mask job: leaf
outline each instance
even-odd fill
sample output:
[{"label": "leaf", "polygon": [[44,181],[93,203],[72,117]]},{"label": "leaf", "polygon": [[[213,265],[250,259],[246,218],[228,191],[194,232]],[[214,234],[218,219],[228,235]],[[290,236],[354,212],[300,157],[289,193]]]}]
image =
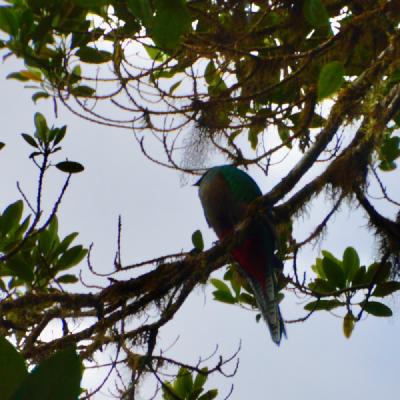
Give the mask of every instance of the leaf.
[{"label": "leaf", "polygon": [[207,381],[208,375],[207,376],[208,369],[209,368],[205,367],[201,370],[205,373],[200,373],[200,372],[197,374],[193,384],[193,389],[196,390],[202,389],[206,381]]},{"label": "leaf", "polygon": [[211,280],[210,278],[210,283],[217,289],[221,291],[224,291],[230,293],[230,289],[229,289],[228,285],[227,285],[222,281],[218,279],[212,278]]},{"label": "leaf", "polygon": [[207,65],[204,72],[204,78],[206,82],[210,85],[218,78],[218,75],[215,66],[214,62],[211,60],[210,60]]},{"label": "leaf", "polygon": [[93,95],[96,91],[92,88],[88,86],[84,85],[80,85],[80,86],[73,87],[71,90],[71,94],[77,97],[89,97]]},{"label": "leaf", "polygon": [[346,280],[351,282],[358,270],[360,266],[360,260],[358,255],[356,251],[353,247],[347,247],[344,252],[343,255],[343,263],[342,263],[345,275]]},{"label": "leaf", "polygon": [[38,148],[40,148],[39,147],[35,140],[32,136],[28,135],[29,134],[22,133],[21,135],[26,142],[33,147]]},{"label": "leaf", "polygon": [[150,58],[154,61],[164,62],[168,59],[168,55],[163,52],[158,48],[151,46],[143,45],[143,46]]},{"label": "leaf", "polygon": [[171,95],[172,95],[177,88],[179,87],[182,82],[182,80],[175,82],[170,88],[168,92],[170,96]]},{"label": "leaf", "polygon": [[73,0],[73,3],[82,8],[88,9],[94,7],[100,7],[104,5],[106,5],[110,3],[110,0]]},{"label": "leaf", "polygon": [[[290,131],[287,127],[283,126],[278,126],[278,133],[280,138],[282,142],[284,142],[288,141],[289,138],[290,140]],[[287,144],[286,142],[286,147],[291,148],[292,148],[292,142],[288,142]]]},{"label": "leaf", "polygon": [[56,145],[60,143],[63,139],[65,137],[67,126],[65,125],[63,126],[57,130],[57,132],[54,138],[54,145]]},{"label": "leaf", "polygon": [[256,150],[258,143],[258,136],[264,129],[265,128],[259,125],[252,125],[249,130],[248,135],[248,139],[253,150]]},{"label": "leaf", "polygon": [[340,265],[339,264],[335,262],[333,258],[325,257],[324,257],[322,261],[322,267],[325,274],[329,283],[335,286],[340,289],[343,289],[345,286],[345,277],[344,272]]},{"label": "leaf", "polygon": [[27,375],[27,371],[24,359],[22,356],[4,337],[0,336],[0,391],[2,399],[8,399],[15,391]]},{"label": "leaf", "polygon": [[325,6],[321,0],[305,0],[303,8],[303,12],[306,19],[310,25],[316,28],[324,27],[329,25],[329,15],[327,10]]},{"label": "leaf", "polygon": [[38,241],[40,252],[45,256],[48,255],[51,249],[54,242],[54,236],[49,230],[45,230],[39,233]]},{"label": "leaf", "polygon": [[111,61],[112,59],[112,53],[103,50],[99,50],[95,48],[86,46],[82,47],[80,47],[76,53],[76,54],[80,59],[83,62],[91,64],[99,64]]},{"label": "leaf", "polygon": [[370,301],[367,303],[361,303],[362,306],[365,311],[370,314],[379,317],[389,317],[393,314],[391,309],[387,306],[386,305],[379,302]]},{"label": "leaf", "polygon": [[19,24],[17,16],[16,11],[13,7],[1,6],[0,9],[0,30],[2,30],[7,33],[13,36],[16,36],[18,32],[19,26]]},{"label": "leaf", "polygon": [[32,263],[28,262],[21,254],[17,254],[9,259],[6,264],[9,269],[12,276],[20,278],[24,282],[29,284],[34,281],[33,267]]},{"label": "leaf", "polygon": [[384,282],[377,284],[372,294],[372,296],[380,297],[384,297],[389,295],[395,292],[396,291],[400,290],[400,282],[394,281],[390,281],[388,282]]},{"label": "leaf", "polygon": [[223,291],[219,290],[212,292],[214,296],[214,299],[218,301],[230,304],[234,304],[237,302],[230,292]]},{"label": "leaf", "polygon": [[67,250],[63,253],[58,261],[56,266],[57,270],[67,269],[78,264],[85,257],[87,253],[87,250],[82,247],[81,245],[77,245]]},{"label": "leaf", "polygon": [[217,397],[218,394],[218,390],[216,389],[212,389],[210,390],[209,390],[198,398],[198,400],[212,400]]},{"label": "leaf", "polygon": [[346,338],[350,338],[351,335],[355,325],[354,316],[350,313],[348,312],[344,318],[343,321],[343,331],[344,335]]},{"label": "leaf", "polygon": [[65,162],[60,162],[55,165],[58,169],[64,172],[71,174],[75,173],[79,173],[83,171],[84,169],[83,165],[77,162],[67,161],[63,161]]},{"label": "leaf", "polygon": [[71,284],[79,282],[79,281],[78,277],[72,274],[65,274],[58,277],[57,276],[57,281],[58,283]]},{"label": "leaf", "polygon": [[46,143],[47,141],[47,136],[48,128],[47,123],[45,118],[41,113],[37,112],[34,116],[34,122],[36,129],[36,136],[41,140]]},{"label": "leaf", "polygon": [[18,200],[7,207],[4,211],[1,217],[0,222],[0,232],[4,235],[8,234],[12,230],[17,229],[20,220],[22,216],[23,210],[23,204],[22,200]]},{"label": "leaf", "polygon": [[191,26],[191,19],[184,0],[154,0],[153,4],[154,4],[156,12],[155,16],[151,19],[150,30],[150,36],[158,46],[167,50],[173,50],[179,45],[182,35],[190,30]]},{"label": "leaf", "polygon": [[321,258],[317,258],[314,265],[311,266],[311,268],[321,279],[325,280],[327,279],[325,274],[323,270],[322,264],[322,260]]},{"label": "leaf", "polygon": [[241,302],[249,305],[255,308],[257,307],[257,304],[254,296],[244,292],[239,294],[239,302]]},{"label": "leaf", "polygon": [[178,396],[183,399],[187,397],[190,393],[192,389],[193,385],[193,381],[191,373],[185,368],[181,367],[178,373],[177,379],[175,381],[173,387]]},{"label": "leaf", "polygon": [[321,100],[334,94],[341,87],[344,80],[344,68],[342,64],[338,61],[334,61],[324,65],[320,72],[318,82],[318,99]]},{"label": "leaf", "polygon": [[75,400],[79,398],[80,393],[81,365],[79,358],[76,352],[73,348],[69,348],[56,353],[46,360],[42,362],[30,373],[14,395],[9,400]]},{"label": "leaf", "polygon": [[29,80],[29,78],[24,75],[20,72],[15,72],[8,74],[6,77],[6,79],[15,79],[22,82],[25,82]]},{"label": "leaf", "polygon": [[192,243],[196,250],[203,251],[204,247],[204,243],[201,231],[200,230],[196,230],[192,235]]},{"label": "leaf", "polygon": [[134,16],[138,17],[143,23],[146,27],[150,24],[153,14],[153,12],[150,6],[150,4],[149,0],[129,0],[127,2],[128,4],[128,8]]},{"label": "leaf", "polygon": [[323,294],[332,292],[336,290],[336,287],[326,280],[321,279],[317,278],[312,282],[309,283],[308,287],[312,290],[318,293],[322,293]]},{"label": "leaf", "polygon": [[345,305],[346,304],[337,300],[317,300],[309,303],[304,306],[304,309],[308,311],[315,311],[326,310],[328,311],[341,306]]},{"label": "leaf", "polygon": [[354,285],[360,285],[365,284],[366,267],[365,266],[361,266],[358,270],[353,278],[352,283]]},{"label": "leaf", "polygon": [[0,150],[5,147],[5,143],[4,142],[0,142]]}]

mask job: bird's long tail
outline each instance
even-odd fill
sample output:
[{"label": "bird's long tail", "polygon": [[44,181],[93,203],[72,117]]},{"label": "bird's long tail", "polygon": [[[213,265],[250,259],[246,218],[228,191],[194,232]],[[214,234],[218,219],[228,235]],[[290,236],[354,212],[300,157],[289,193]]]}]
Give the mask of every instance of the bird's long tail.
[{"label": "bird's long tail", "polygon": [[276,280],[275,271],[270,271],[272,272],[265,277],[265,284],[263,285],[257,280],[249,277],[249,282],[253,290],[255,298],[264,320],[265,320],[269,328],[272,340],[278,345],[279,345],[283,335],[286,337],[286,333],[284,324],[279,307],[277,284]]}]

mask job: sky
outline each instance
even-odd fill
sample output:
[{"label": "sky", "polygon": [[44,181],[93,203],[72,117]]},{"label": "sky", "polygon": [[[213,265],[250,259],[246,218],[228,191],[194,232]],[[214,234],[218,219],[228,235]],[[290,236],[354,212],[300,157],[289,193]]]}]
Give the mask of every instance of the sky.
[{"label": "sky", "polygon": [[[33,133],[33,113],[41,111],[52,125],[68,125],[68,131],[59,160],[67,157],[84,165],[86,171],[73,177],[59,214],[60,232],[65,235],[73,231],[81,232],[77,241],[87,246],[93,242],[93,264],[98,271],[104,272],[112,270],[116,244],[118,214],[122,216],[123,229],[122,244],[122,262],[128,264],[162,255],[191,249],[191,235],[197,228],[202,231],[207,248],[216,240],[214,233],[207,227],[195,187],[190,185],[182,186],[180,173],[157,166],[143,157],[131,132],[91,124],[60,108],[58,119],[54,117],[51,103],[42,101],[35,107],[30,99],[31,94],[20,82],[5,79],[5,75],[19,68],[15,61],[9,60],[0,67],[0,140],[7,144],[0,154],[0,209],[20,198],[16,188],[17,179],[28,196],[33,196],[36,172],[28,158],[30,149],[20,136],[22,132]],[[166,355],[185,362],[193,362],[212,353],[217,344],[219,353],[227,358],[234,353],[241,341],[240,362],[237,374],[229,379],[218,376],[209,380],[209,388],[216,387],[220,390],[218,399],[223,399],[234,384],[231,400],[278,398],[282,400],[345,399],[351,398],[367,400],[381,398],[388,400],[397,398],[400,387],[398,376],[400,357],[398,339],[400,331],[398,298],[393,297],[387,301],[396,314],[391,318],[368,317],[357,325],[349,340],[342,335],[342,320],[326,312],[315,313],[306,323],[287,325],[288,338],[278,347],[271,341],[266,325],[255,322],[254,313],[213,301],[211,293],[212,288],[208,285],[197,287],[171,323],[160,331],[160,347],[166,349],[179,338]],[[347,246],[354,246],[360,254],[362,263],[370,264],[376,255],[377,247],[365,230],[366,222],[361,212],[353,209],[343,211],[332,220],[328,237],[320,244],[301,253],[298,264],[307,271],[323,248],[339,256]],[[296,223],[296,234],[303,239],[326,210],[326,201],[323,197],[314,202],[309,214]],[[280,305],[285,320],[303,316],[304,300],[289,297]],[[260,174],[251,173],[265,193],[284,175],[284,166],[266,178]],[[62,172],[54,171],[45,183],[48,190],[47,204],[50,205],[62,183]],[[99,378],[92,372],[85,380],[85,384],[94,387]],[[145,381],[142,386],[142,399],[151,394],[152,386]],[[81,269],[87,281],[94,281],[83,263]],[[101,400],[110,398],[105,390],[94,398]],[[399,198],[400,188],[395,186],[393,196]],[[284,271],[290,272],[291,264],[287,263]]]}]

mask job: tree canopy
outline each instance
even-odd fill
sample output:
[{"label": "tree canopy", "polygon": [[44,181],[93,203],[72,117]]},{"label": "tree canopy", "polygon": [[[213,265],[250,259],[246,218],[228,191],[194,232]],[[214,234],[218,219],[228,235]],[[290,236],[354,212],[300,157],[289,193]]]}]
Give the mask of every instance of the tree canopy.
[{"label": "tree canopy", "polygon": [[[0,218],[0,334],[13,342],[0,337],[0,353],[14,364],[16,373],[0,365],[0,372],[10,378],[0,385],[8,400],[32,398],[45,379],[48,383],[48,398],[60,398],[59,365],[68,365],[71,380],[64,391],[66,400],[77,398],[80,392],[81,361],[86,367],[104,347],[116,352],[111,371],[123,365],[132,371],[131,381],[117,386],[119,398],[132,399],[142,375],[154,376],[165,399],[214,399],[218,391],[203,389],[208,375],[221,372],[234,357],[222,358],[215,366],[191,365],[154,353],[159,330],[171,321],[194,288],[209,281],[216,301],[256,308],[252,291],[242,280],[230,258],[228,249],[243,236],[248,220],[263,217],[270,208],[278,237],[278,254],[286,266],[279,279],[281,294],[292,292],[306,296],[308,301],[296,322],[305,321],[318,311],[335,309],[343,320],[343,333],[348,338],[365,313],[379,317],[391,317],[393,311],[380,300],[399,290],[400,202],[390,196],[397,188],[386,185],[386,176],[398,173],[396,162],[400,155],[400,3],[393,0],[303,0],[299,1],[161,0],[10,0],[0,7],[0,44],[4,61],[13,56],[23,60],[25,67],[7,76],[24,83],[34,102],[51,101],[56,115],[60,106],[89,121],[133,133],[143,154],[161,167],[171,168],[188,176],[202,174],[216,155],[235,165],[280,174],[280,182],[251,205],[248,216],[233,235],[205,251],[201,231],[192,233],[193,249],[129,265],[122,265],[119,246],[105,287],[72,293],[67,286],[80,281],[75,267],[85,258],[95,280],[97,274],[91,263],[90,250],[76,243],[77,232],[59,237],[57,213],[74,173],[85,173],[81,162],[68,160],[53,164],[53,154],[60,152],[67,126],[49,126],[46,117],[38,112],[33,116],[34,134],[22,134],[38,172],[37,197],[31,201],[20,188],[21,199],[3,208]],[[302,278],[297,271],[297,251],[329,234],[329,219],[344,207],[362,209],[380,251],[368,266],[361,265],[357,250],[350,246],[338,257],[325,249]],[[294,237],[292,224],[310,210],[312,200],[324,192],[330,198],[330,210],[306,238]],[[43,207],[44,177],[52,167],[66,173],[57,200],[49,210]],[[59,321],[63,332],[48,341],[40,336],[52,322]],[[176,379],[166,380],[159,373],[169,364],[177,368]],[[212,272],[227,265],[224,279],[208,278]],[[157,319],[148,321],[143,316],[149,309],[157,310]],[[135,278],[126,279],[123,273],[144,268]],[[369,194],[371,186],[381,193],[378,200]],[[282,164],[289,165],[288,172],[280,173]],[[75,319],[86,321],[77,329]],[[28,373],[25,362],[36,367]],[[82,391],[82,399],[95,395]],[[139,324],[130,323],[132,316],[137,317]]]}]

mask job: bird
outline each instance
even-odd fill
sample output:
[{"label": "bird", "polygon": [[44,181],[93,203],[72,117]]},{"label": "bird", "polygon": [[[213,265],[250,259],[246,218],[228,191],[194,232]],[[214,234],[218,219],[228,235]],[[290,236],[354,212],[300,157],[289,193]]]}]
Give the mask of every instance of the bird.
[{"label": "bird", "polygon": [[[283,336],[287,337],[279,306],[276,272],[283,267],[282,261],[275,255],[276,243],[276,235],[270,218],[253,218],[244,233],[245,235],[230,251],[232,258],[238,263],[239,271],[249,284],[252,289],[258,307],[269,329],[273,342],[279,345]],[[213,229],[220,240],[232,234],[240,223],[244,220],[247,214],[249,205],[256,199],[263,195],[256,182],[247,173],[232,165],[223,165],[209,168],[195,184],[199,189],[199,195],[204,214],[209,226]]]}]

